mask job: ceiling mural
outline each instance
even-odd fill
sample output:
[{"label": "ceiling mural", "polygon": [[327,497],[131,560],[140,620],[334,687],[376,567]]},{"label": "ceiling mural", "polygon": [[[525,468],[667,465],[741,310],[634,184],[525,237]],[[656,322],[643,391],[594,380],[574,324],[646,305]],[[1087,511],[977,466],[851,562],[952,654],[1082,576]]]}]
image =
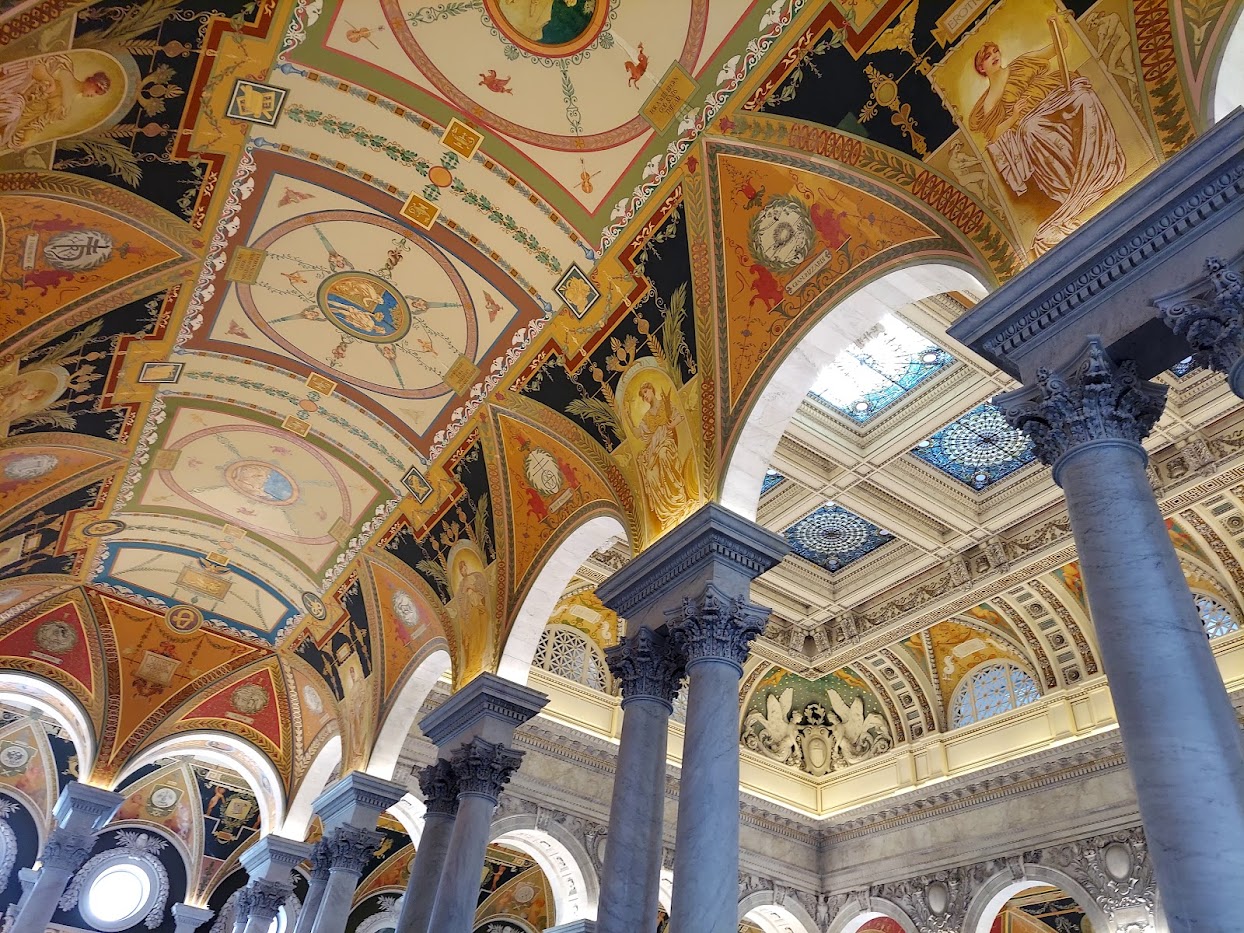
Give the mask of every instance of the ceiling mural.
[{"label": "ceiling mural", "polygon": [[[722,0],[608,0],[312,3],[304,0],[35,0],[0,15],[0,650],[4,668],[50,680],[81,700],[99,745],[97,780],[116,780],[137,754],[168,735],[205,728],[244,738],[271,760],[288,800],[332,738],[341,737],[345,766],[366,764],[383,723],[420,663],[447,649],[455,687],[497,667],[526,597],[559,544],[591,517],[615,516],[629,539],[593,553],[552,619],[607,647],[619,624],[591,595],[592,586],[721,492],[724,466],[757,397],[790,350],[838,301],[887,272],[927,260],[955,264],[991,287],[1014,274],[1204,131],[1211,80],[1230,26],[1224,6],[1081,0],[862,0],[858,3]],[[1008,591],[919,607],[1002,565],[978,527],[1008,493],[1034,484],[1031,450],[999,424],[969,362],[938,342],[968,295],[897,310],[837,361],[815,397],[822,461],[781,444],[760,501],[761,520],[796,543],[765,639],[742,730],[753,751],[819,777],[943,726],[950,692],[970,662],[1011,656],[1047,691],[1100,675],[1074,555],[1063,554]],[[1201,594],[1230,610],[1244,577],[1229,527],[1189,505],[1170,529]],[[897,436],[890,415],[943,388],[949,403]],[[912,566],[912,576],[869,590],[868,574],[889,560]],[[1051,130],[1053,113],[1074,113],[1067,135]],[[952,546],[971,556],[943,571]]]}]

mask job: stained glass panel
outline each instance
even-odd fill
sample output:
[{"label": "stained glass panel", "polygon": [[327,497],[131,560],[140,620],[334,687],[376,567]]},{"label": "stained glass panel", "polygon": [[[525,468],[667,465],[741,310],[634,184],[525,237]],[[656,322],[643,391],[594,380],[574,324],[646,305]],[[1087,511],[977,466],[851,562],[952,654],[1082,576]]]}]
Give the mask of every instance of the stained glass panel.
[{"label": "stained glass panel", "polygon": [[1206,596],[1197,596],[1195,602],[1203,625],[1208,636],[1213,638],[1239,631],[1240,626],[1228,609],[1216,601]]},{"label": "stained glass panel", "polygon": [[1023,433],[1009,425],[999,409],[985,402],[921,442],[911,451],[914,455],[960,482],[979,490],[1015,472],[1036,459],[1031,443]]},{"label": "stained glass panel", "polygon": [[766,473],[762,482],[761,494],[763,495],[784,481],[785,477],[775,469],[769,468]]},{"label": "stained glass panel", "polygon": [[954,360],[947,352],[894,316],[888,315],[859,341],[841,353],[819,376],[808,394],[834,408],[858,423],[864,423]]},{"label": "stained glass panel", "polygon": [[831,503],[821,507],[785,530],[785,537],[795,553],[831,572],[836,571],[861,558],[894,539],[895,536],[842,507]]},{"label": "stained glass panel", "polygon": [[957,687],[951,705],[952,728],[958,728],[1017,708],[1038,700],[1040,693],[1036,683],[1030,675],[1016,666],[1006,662],[982,665],[968,674]]},{"label": "stained glass panel", "polygon": [[1177,377],[1181,378],[1186,376],[1197,367],[1191,356],[1189,356],[1170,367],[1170,372]]}]

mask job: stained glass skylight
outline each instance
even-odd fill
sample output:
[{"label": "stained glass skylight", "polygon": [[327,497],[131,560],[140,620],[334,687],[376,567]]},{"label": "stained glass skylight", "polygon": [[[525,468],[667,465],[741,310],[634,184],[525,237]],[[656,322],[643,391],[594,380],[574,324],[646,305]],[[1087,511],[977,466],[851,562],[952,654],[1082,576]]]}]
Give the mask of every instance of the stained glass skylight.
[{"label": "stained glass skylight", "polygon": [[767,469],[762,483],[761,494],[766,493],[784,481],[785,477],[773,468]]},{"label": "stained glass skylight", "polygon": [[1187,375],[1195,369],[1196,365],[1191,356],[1189,356],[1170,367],[1170,372],[1177,377],[1181,378]]},{"label": "stained glass skylight", "polygon": [[845,350],[820,373],[809,394],[838,410],[857,423],[864,423],[953,361],[951,355],[893,315],[887,315],[858,342]]},{"label": "stained glass skylight", "polygon": [[911,453],[955,479],[978,491],[1015,472],[1035,459],[1031,443],[1023,433],[1009,425],[999,409],[988,403],[983,403],[920,443]]},{"label": "stained glass skylight", "polygon": [[831,572],[837,571],[861,558],[894,539],[894,535],[836,504],[830,503],[821,507],[785,530],[785,538],[795,553]]}]

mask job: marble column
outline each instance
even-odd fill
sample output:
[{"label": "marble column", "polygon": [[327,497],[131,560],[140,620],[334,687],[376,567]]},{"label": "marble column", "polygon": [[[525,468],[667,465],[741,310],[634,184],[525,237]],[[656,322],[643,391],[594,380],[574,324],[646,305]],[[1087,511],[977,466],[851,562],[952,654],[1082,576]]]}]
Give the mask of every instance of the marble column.
[{"label": "marble column", "polygon": [[194,933],[204,924],[211,920],[214,915],[213,911],[205,907],[197,907],[184,903],[177,903],[172,906],[171,910],[175,923],[174,933]]},{"label": "marble column", "polygon": [[752,639],[762,631],[770,611],[739,598],[726,596],[711,587],[699,600],[685,600],[683,607],[669,612],[671,632],[685,654],[689,685],[675,851],[674,884],[671,907],[671,928],[688,933],[737,933],[739,822],[739,683]]},{"label": "marble column", "polygon": [[245,933],[246,928],[253,904],[253,892],[248,883],[237,891],[234,897],[232,933]]},{"label": "marble column", "polygon": [[437,933],[471,933],[486,850],[490,838],[491,822],[501,791],[521,762],[522,754],[511,747],[515,729],[538,713],[548,701],[545,694],[487,672],[468,682],[420,723],[423,733],[448,757],[458,784],[458,810],[450,836],[428,929]]},{"label": "marble column", "polygon": [[521,762],[524,753],[477,737],[454,750],[450,760],[459,785],[458,811],[451,834],[429,926],[438,933],[469,933],[473,926],[478,900],[480,879],[490,838],[492,816],[498,804],[501,791]]},{"label": "marble column", "polygon": [[52,812],[57,824],[49,835],[40,857],[41,865],[37,879],[26,894],[8,933],[45,933],[71,877],[90,855],[97,834],[112,817],[123,801],[123,796],[86,784],[72,782],[64,788]]},{"label": "marble column", "polygon": [[429,933],[431,916],[458,809],[458,782],[451,763],[439,758],[435,763],[420,770],[418,776],[426,808],[423,831],[420,838],[395,933]]},{"label": "marble column", "polygon": [[623,719],[611,804],[597,921],[600,933],[630,933],[652,926],[657,913],[663,841],[663,826],[669,718],[684,672],[684,658],[665,633],[643,626],[606,651],[607,662],[621,688]]},{"label": "marble column", "polygon": [[310,933],[316,917],[330,873],[330,853],[323,839],[314,844],[309,858],[310,866],[308,891],[301,907],[293,933]]},{"label": "marble column", "polygon": [[[779,562],[790,550],[783,538],[719,505],[709,503],[681,522],[596,589],[603,602],[626,620],[628,636],[638,636],[641,629],[666,630],[685,664],[689,690],[677,821],[671,928],[681,933],[737,933],[739,773],[738,685],[750,641],[762,628],[769,611],[748,602],[752,580]],[[621,828],[625,841],[631,812],[615,809],[606,848],[606,865],[614,848],[642,846],[643,857],[631,855],[643,877],[644,914],[625,929],[614,927],[609,933],[631,933],[652,928],[657,909],[647,885],[659,883],[662,848],[648,837],[618,844],[614,834]],[[615,782],[656,781],[663,796],[664,772],[653,759],[641,756],[641,763],[619,766]],[[602,906],[607,903],[606,886],[619,883],[607,866],[602,886]],[[602,926],[610,920],[615,900],[597,914]],[[647,772],[632,776],[629,768],[649,768]],[[627,721],[635,707],[627,707]]]},{"label": "marble column", "polygon": [[238,859],[249,874],[250,904],[243,933],[267,933],[272,921],[293,892],[292,870],[312,853],[311,844],[274,835],[267,835],[248,848]]},{"label": "marble column", "polygon": [[1240,878],[1244,877],[1244,749],[1236,717],[1146,473],[1147,456],[1141,444],[1163,411],[1166,387],[1139,379],[1130,363],[1115,364],[1098,338],[1090,338],[1081,358],[1059,372],[1039,371],[1035,385],[995,399],[1012,424],[1025,431],[1064,492],[1089,603],[1169,927],[1175,933],[1207,933],[1238,928]]},{"label": "marble column", "polygon": [[1238,396],[1244,399],[1244,275],[1231,269],[1229,263],[1221,257],[1210,257],[1205,261],[1206,278],[1173,294],[1154,300],[1162,319],[1177,335],[1185,339],[1193,351],[1193,360],[1197,365],[1226,374],[1230,388]]},{"label": "marble column", "polygon": [[324,827],[323,850],[327,855],[329,870],[310,933],[344,933],[355,891],[366,863],[382,840],[382,835],[375,830],[379,815],[403,797],[407,789],[401,785],[357,771],[350,773],[320,795],[313,806]]}]

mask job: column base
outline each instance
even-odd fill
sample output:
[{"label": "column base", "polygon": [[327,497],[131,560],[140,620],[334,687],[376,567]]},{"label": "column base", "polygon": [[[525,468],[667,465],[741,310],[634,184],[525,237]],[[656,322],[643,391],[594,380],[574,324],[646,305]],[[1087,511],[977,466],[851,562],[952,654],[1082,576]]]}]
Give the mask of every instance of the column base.
[{"label": "column base", "polygon": [[596,929],[596,923],[592,920],[581,919],[545,929],[545,933],[595,933]]}]

